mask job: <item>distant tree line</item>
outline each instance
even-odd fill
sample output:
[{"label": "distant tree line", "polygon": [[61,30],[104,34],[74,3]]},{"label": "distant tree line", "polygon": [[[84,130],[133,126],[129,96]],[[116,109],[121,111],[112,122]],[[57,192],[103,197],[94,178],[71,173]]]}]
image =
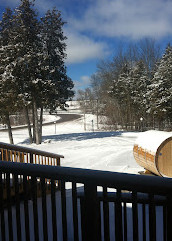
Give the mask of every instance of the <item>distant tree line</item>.
[{"label": "distant tree line", "polygon": [[[7,8],[3,14],[2,19],[0,22],[0,93],[0,116],[3,122],[7,124],[11,143],[13,143],[13,139],[11,129],[10,120],[9,116],[17,110],[24,109],[29,131],[30,142],[41,143],[42,135],[42,129],[43,111],[46,107],[52,112],[58,107],[64,109],[66,104],[66,100],[73,96],[74,92],[72,91],[73,83],[71,79],[67,76],[66,69],[64,62],[66,56],[65,52],[66,48],[65,37],[63,31],[63,25],[66,23],[61,19],[61,14],[57,9],[48,10],[44,16],[39,18],[37,11],[34,8],[34,0],[21,0],[19,6],[13,10]],[[32,113],[32,121],[30,120],[29,115],[30,110]],[[33,124],[33,133],[31,130],[31,121]]]},{"label": "distant tree line", "polygon": [[168,45],[163,55],[161,53],[161,49],[153,39],[144,39],[136,45],[132,45],[125,49],[121,47],[114,57],[112,61],[103,61],[98,64],[96,73],[91,76],[91,87],[84,91],[79,90],[78,95],[78,99],[86,98],[88,100],[87,105],[91,107],[91,103],[95,102],[95,98],[99,103],[99,115],[106,116],[106,119],[109,125],[116,127],[120,125],[122,128],[129,129],[141,129],[145,125],[150,126],[151,128],[156,126],[160,129],[164,129],[166,124],[169,128],[172,121],[172,46]]}]

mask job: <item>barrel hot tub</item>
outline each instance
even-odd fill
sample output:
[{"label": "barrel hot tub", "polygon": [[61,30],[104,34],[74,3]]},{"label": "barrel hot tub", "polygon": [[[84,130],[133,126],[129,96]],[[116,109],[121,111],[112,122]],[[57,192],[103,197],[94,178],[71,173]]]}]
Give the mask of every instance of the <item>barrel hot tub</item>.
[{"label": "barrel hot tub", "polygon": [[139,136],[137,139],[133,149],[134,158],[138,164],[151,172],[164,177],[172,177],[172,132],[157,131],[151,130],[152,131],[147,131],[139,134]]}]

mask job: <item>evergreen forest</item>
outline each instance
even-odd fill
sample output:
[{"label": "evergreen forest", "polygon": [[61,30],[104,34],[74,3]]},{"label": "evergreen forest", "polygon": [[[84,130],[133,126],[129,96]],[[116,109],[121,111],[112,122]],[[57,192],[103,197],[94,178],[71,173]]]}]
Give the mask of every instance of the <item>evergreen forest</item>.
[{"label": "evergreen forest", "polygon": [[166,130],[171,130],[172,122],[172,47],[169,43],[164,51],[153,39],[146,38],[133,45],[133,44],[125,48],[121,46],[116,53],[112,61],[103,60],[98,63],[96,73],[91,76],[91,84],[89,89],[78,91],[78,99],[85,112],[89,112],[96,113],[108,129],[143,130],[151,129]]}]

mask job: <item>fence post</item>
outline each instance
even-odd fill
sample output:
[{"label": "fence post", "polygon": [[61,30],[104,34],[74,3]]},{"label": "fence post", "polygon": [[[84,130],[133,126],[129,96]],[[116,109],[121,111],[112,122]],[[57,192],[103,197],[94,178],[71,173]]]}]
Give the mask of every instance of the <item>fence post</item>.
[{"label": "fence post", "polygon": [[84,213],[85,219],[84,224],[85,222],[84,235],[84,240],[95,241],[101,240],[100,239],[100,232],[101,234],[100,225],[100,217],[99,213],[100,213],[98,202],[97,193],[97,186],[90,182],[87,182],[84,186]]}]

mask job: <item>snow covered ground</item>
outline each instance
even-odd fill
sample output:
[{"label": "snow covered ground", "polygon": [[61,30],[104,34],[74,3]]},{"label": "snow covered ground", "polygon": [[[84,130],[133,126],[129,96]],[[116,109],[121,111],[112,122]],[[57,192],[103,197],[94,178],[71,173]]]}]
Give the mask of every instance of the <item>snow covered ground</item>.
[{"label": "snow covered ground", "polygon": [[[27,129],[17,130],[13,130],[14,142],[16,144],[64,155],[64,159],[62,159],[61,164],[63,166],[93,169],[130,173],[137,173],[143,169],[135,162],[133,155],[133,146],[137,137],[141,134],[134,132],[107,132],[96,130],[96,117],[92,115],[86,115],[86,117],[83,116],[79,119],[73,121],[50,125],[43,127],[43,142],[41,145],[29,144]],[[67,225],[69,235],[68,240],[73,241],[72,208],[71,189],[67,187],[66,195],[67,197]],[[163,239],[162,228],[163,227],[162,220],[162,208],[158,207],[156,210],[157,218],[157,240],[160,241]],[[61,216],[58,216],[61,212],[60,205],[60,193],[56,192],[57,207],[58,240],[62,240]],[[48,234],[49,240],[52,240],[51,204],[50,195],[47,195],[47,202]],[[132,224],[132,211],[131,204],[127,204],[128,232],[128,241],[133,241]],[[115,240],[114,233],[114,203],[109,203],[110,213],[110,240]],[[42,207],[41,200],[39,197],[38,202],[38,207],[39,229],[40,240],[43,240],[42,233]],[[141,241],[142,231],[142,210],[140,205],[138,205],[139,235]],[[17,241],[16,230],[16,211],[14,206],[12,212],[13,218],[14,240]],[[7,132],[0,132],[0,142],[9,142]],[[34,239],[33,232],[34,228],[33,225],[32,216],[31,217],[30,230],[31,240]],[[22,225],[24,225],[24,212],[23,205],[21,203],[21,215]],[[149,209],[147,205],[146,208],[146,218],[147,222],[146,225],[148,226]],[[29,213],[32,215],[33,204],[29,200]],[[24,240],[24,226],[22,227],[22,240]],[[5,222],[7,223],[8,216],[6,211],[5,213]],[[86,123],[86,132],[84,129],[84,123]],[[81,240],[81,233],[79,236],[79,240]],[[51,120],[51,117],[46,116]],[[55,121],[54,116],[52,121]],[[8,239],[8,233],[7,235],[7,241]]]},{"label": "snow covered ground", "polygon": [[[47,126],[43,126],[43,142],[41,145],[29,144],[28,139],[28,134],[27,129],[17,130],[13,130],[14,143],[17,144],[42,150],[51,152],[63,155],[64,157],[61,162],[62,166],[74,167],[92,169],[112,171],[119,172],[134,173],[138,173],[138,171],[143,170],[135,161],[133,155],[133,146],[135,141],[139,134],[134,132],[105,132],[100,130],[96,130],[96,116],[90,115],[86,115],[84,120],[84,115],[79,119],[72,121],[58,124],[54,124]],[[8,143],[9,142],[7,132],[0,132],[0,141]],[[50,121],[54,121],[59,118],[54,116],[53,117],[46,115],[45,118]],[[86,123],[86,132],[84,129],[84,122]]]}]

